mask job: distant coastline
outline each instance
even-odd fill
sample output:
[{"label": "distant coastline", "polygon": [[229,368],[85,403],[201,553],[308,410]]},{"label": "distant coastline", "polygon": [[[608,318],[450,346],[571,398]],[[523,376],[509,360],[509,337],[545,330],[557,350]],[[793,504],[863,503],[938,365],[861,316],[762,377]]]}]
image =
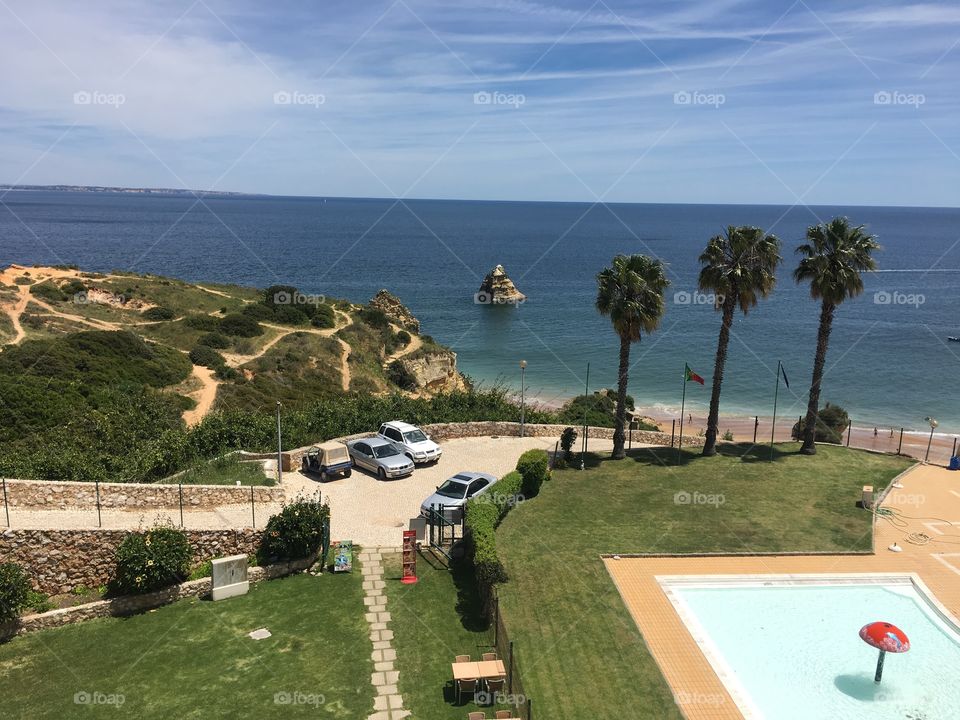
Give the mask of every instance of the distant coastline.
[{"label": "distant coastline", "polygon": [[0,192],[35,191],[70,192],[79,193],[114,193],[144,195],[158,195],[178,197],[266,197],[261,194],[230,191],[198,190],[169,188],[141,188],[110,186],[82,185],[36,185],[0,184]]}]

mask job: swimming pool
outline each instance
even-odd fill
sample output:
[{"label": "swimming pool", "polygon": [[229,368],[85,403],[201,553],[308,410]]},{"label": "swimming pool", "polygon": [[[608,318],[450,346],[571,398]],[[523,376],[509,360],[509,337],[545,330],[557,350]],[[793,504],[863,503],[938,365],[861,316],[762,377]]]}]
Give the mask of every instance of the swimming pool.
[{"label": "swimming pool", "polygon": [[[858,720],[930,720],[960,717],[960,634],[955,620],[934,600],[917,576],[789,576],[721,577],[659,577],[658,581],[746,719],[786,720],[823,718]],[[878,652],[858,637],[859,628],[876,619],[891,622],[907,634],[912,645],[908,653],[887,655],[882,683],[873,683]]]}]

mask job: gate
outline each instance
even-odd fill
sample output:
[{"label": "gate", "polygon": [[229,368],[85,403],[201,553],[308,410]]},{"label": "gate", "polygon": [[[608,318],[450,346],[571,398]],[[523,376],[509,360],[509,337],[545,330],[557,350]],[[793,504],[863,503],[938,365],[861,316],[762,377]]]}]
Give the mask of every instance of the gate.
[{"label": "gate", "polygon": [[463,508],[459,506],[437,505],[432,504],[427,512],[427,529],[429,546],[444,555],[448,560],[452,559],[451,552],[455,543],[463,539],[463,529],[464,517]]}]

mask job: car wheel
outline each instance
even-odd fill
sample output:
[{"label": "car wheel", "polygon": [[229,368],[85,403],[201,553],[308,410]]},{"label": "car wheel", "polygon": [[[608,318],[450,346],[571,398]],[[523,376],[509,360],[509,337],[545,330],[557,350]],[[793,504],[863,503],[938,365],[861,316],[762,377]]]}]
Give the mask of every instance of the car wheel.
[{"label": "car wheel", "polygon": [[352,473],[352,469],[347,469],[344,473],[344,477],[347,478],[351,477]]},{"label": "car wheel", "polygon": [[322,482],[328,482],[330,479],[330,477],[326,470],[322,470],[324,471],[321,471],[320,478]]},{"label": "car wheel", "polygon": [[307,473],[309,468],[306,459],[303,459],[301,465],[301,472],[303,473]]},{"label": "car wheel", "polygon": [[384,468],[380,467],[377,472],[378,476],[381,481],[385,481],[387,478]]}]

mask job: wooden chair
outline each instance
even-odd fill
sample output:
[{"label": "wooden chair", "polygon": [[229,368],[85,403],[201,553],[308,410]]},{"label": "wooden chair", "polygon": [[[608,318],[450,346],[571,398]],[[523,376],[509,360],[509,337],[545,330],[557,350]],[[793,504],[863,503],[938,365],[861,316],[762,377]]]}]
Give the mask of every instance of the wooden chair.
[{"label": "wooden chair", "polygon": [[471,662],[471,656],[469,655],[457,655],[455,659],[455,662]]},{"label": "wooden chair", "polygon": [[457,696],[458,702],[462,702],[462,693],[467,692],[474,694],[476,693],[477,685],[477,679],[462,679],[457,681]]},{"label": "wooden chair", "polygon": [[512,711],[508,710],[497,710],[494,717],[498,720],[504,720],[502,719],[510,720],[513,716]]},{"label": "wooden chair", "polygon": [[503,692],[505,685],[505,678],[501,678],[494,679],[487,679],[485,682],[487,693],[492,696],[497,693]]},{"label": "wooden chair", "polygon": [[486,720],[486,716],[485,712],[470,712],[468,715],[468,720]]},{"label": "wooden chair", "polygon": [[482,653],[482,661],[494,661],[498,660],[497,652]]}]

